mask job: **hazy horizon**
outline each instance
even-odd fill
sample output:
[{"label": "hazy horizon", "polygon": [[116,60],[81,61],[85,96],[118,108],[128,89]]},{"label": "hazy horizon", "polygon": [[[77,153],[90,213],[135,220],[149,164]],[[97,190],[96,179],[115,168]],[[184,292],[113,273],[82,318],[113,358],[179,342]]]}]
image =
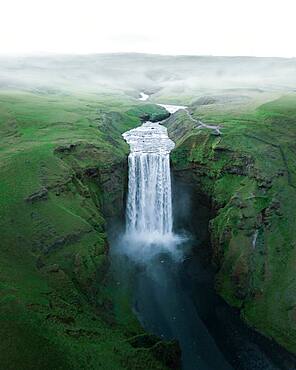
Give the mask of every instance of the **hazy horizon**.
[{"label": "hazy horizon", "polygon": [[104,52],[74,53],[52,52],[42,52],[20,53],[0,53],[0,58],[6,58],[21,57],[19,58],[52,57],[56,56],[59,57],[66,57],[93,56],[114,55],[112,56],[121,55],[137,55],[148,56],[171,57],[178,57],[182,58],[199,57],[211,58],[209,57],[218,58],[235,58],[274,59],[296,59],[296,56],[269,56],[247,55],[228,55],[218,54],[220,55],[212,54],[171,54],[147,52],[127,51],[115,51],[113,52]]}]

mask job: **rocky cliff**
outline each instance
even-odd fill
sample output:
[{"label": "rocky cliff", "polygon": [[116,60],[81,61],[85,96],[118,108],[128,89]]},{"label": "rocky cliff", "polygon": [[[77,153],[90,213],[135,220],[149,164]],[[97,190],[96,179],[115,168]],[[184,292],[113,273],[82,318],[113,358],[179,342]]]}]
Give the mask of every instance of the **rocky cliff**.
[{"label": "rocky cliff", "polygon": [[0,161],[0,202],[1,210],[0,233],[0,318],[1,324],[0,345],[1,369],[158,369],[177,368],[179,364],[178,346],[174,343],[165,343],[143,331],[130,310],[128,314],[133,325],[129,327],[118,319],[114,311],[114,304],[110,296],[108,245],[106,234],[106,216],[121,216],[123,209],[123,197],[126,184],[126,156],[129,150],[121,137],[122,132],[140,123],[141,114],[167,114],[164,110],[153,105],[141,106],[121,96],[113,98],[95,95],[43,95],[20,92],[1,92],[0,97],[1,142]]},{"label": "rocky cliff", "polygon": [[260,106],[249,112],[225,112],[224,108],[218,105],[210,108],[195,106],[190,109],[191,116],[208,123],[221,125],[222,135],[216,136],[211,130],[197,127],[185,112],[181,111],[167,121],[167,126],[171,137],[178,144],[172,154],[172,164],[176,175],[185,178],[195,186],[197,192],[201,192],[210,197],[214,216],[209,224],[212,242],[212,258],[216,268],[216,287],[221,296],[231,305],[240,309],[241,315],[251,326],[271,338],[296,354],[296,315],[295,243],[296,237],[295,221],[296,215],[296,171],[295,160],[296,148],[295,144],[296,130],[296,100],[295,93]]}]

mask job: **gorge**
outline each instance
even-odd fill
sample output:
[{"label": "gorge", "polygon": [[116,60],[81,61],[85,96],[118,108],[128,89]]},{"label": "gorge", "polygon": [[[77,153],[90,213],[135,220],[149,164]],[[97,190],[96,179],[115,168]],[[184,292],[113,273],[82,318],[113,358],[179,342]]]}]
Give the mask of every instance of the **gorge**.
[{"label": "gorge", "polygon": [[199,367],[203,369],[295,369],[296,337],[295,222],[296,212],[295,121],[295,60],[255,58],[172,57],[127,54],[72,57],[9,58],[0,61],[2,74],[0,93],[0,324],[0,365],[6,369],[46,369],[161,370]]},{"label": "gorge", "polygon": [[[126,231],[115,241],[111,242],[111,254],[114,266],[114,276],[121,290],[128,281],[132,281],[129,289],[135,312],[143,326],[147,331],[167,340],[178,339],[182,353],[182,369],[187,370],[254,369],[291,369],[293,359],[281,349],[247,327],[239,317],[238,313],[226,304],[217,294],[214,287],[214,272],[208,261],[211,248],[208,227],[211,212],[209,203],[205,201],[206,194],[190,185],[193,181],[179,176],[177,171],[173,177],[173,188],[171,192],[171,182],[169,152],[176,146],[167,136],[166,121],[157,123],[145,122],[139,127],[124,133],[123,136],[131,148],[128,160],[128,186],[126,216]],[[171,113],[177,112],[181,107],[171,106]],[[184,211],[180,205],[185,202],[188,209]],[[123,264],[128,273],[119,272]],[[176,220],[172,222],[174,213]],[[171,105],[165,105],[169,110]]]}]

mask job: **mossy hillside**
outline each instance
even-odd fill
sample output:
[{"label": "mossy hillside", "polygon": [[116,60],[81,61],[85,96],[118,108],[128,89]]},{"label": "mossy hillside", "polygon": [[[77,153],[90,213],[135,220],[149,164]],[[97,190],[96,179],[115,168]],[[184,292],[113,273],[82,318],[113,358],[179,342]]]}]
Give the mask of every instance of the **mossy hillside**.
[{"label": "mossy hillside", "polygon": [[[113,304],[104,292],[106,288],[106,274],[108,270],[107,244],[103,209],[107,199],[113,199],[119,212],[122,205],[121,192],[117,187],[123,187],[124,176],[117,168],[124,170],[125,157],[129,149],[120,136],[122,132],[138,125],[146,105],[121,95],[103,94],[99,95],[39,94],[8,91],[0,93],[0,128],[1,132],[0,161],[0,236],[1,315],[0,347],[1,367],[8,369],[128,369],[164,369],[169,361],[162,356],[169,356],[169,344],[167,352],[158,340],[147,337],[148,344],[142,345],[131,338],[140,334],[145,338],[143,331],[135,324],[129,332],[124,323],[119,323],[113,311]],[[148,105],[146,113],[164,113],[159,107]],[[114,175],[117,182],[114,186]]]},{"label": "mossy hillside", "polygon": [[216,217],[212,219],[210,226],[214,251],[213,259],[217,267],[217,288],[221,295],[232,305],[241,309],[242,316],[259,331],[273,338],[292,352],[296,353],[296,310],[295,249],[296,231],[294,222],[296,217],[296,167],[295,163],[296,111],[296,94],[291,94],[262,105],[255,110],[239,109],[230,112],[219,106],[207,108],[207,106],[191,108],[191,115],[207,123],[221,124],[223,135],[217,137],[206,129],[197,129],[184,113],[180,112],[168,121],[169,132],[178,144],[172,155],[173,168],[181,175],[190,169],[192,182],[211,197],[216,211]]}]

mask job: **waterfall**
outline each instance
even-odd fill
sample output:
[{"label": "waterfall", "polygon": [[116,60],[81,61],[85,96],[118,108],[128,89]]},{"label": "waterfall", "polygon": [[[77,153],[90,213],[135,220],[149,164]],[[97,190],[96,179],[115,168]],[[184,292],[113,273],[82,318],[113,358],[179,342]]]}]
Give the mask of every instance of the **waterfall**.
[{"label": "waterfall", "polygon": [[157,239],[163,237],[172,233],[173,220],[172,217],[172,203],[169,153],[174,147],[174,143],[168,138],[167,129],[158,123],[146,122],[141,126],[131,130],[123,134],[124,138],[130,146],[130,153],[128,159],[129,172],[128,193],[126,216],[126,229],[127,233],[134,234],[145,237],[150,237],[154,235]]}]

